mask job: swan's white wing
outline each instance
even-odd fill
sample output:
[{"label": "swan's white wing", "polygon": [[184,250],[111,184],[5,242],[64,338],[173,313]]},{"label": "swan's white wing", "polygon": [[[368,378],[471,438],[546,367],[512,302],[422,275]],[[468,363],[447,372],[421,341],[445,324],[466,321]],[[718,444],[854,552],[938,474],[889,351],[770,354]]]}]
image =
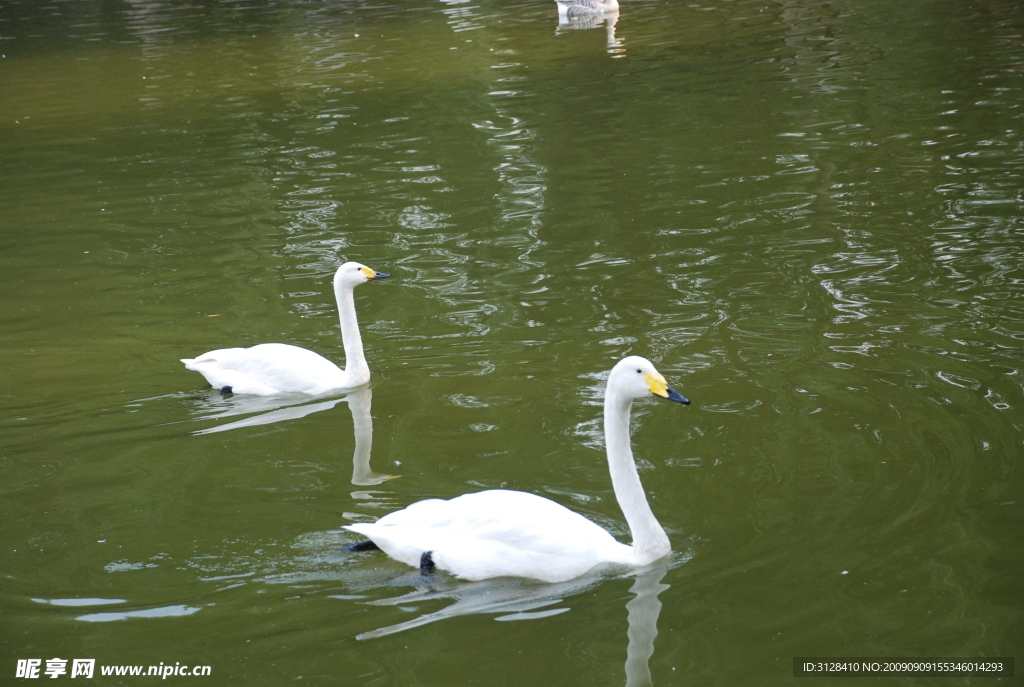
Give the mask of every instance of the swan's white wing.
[{"label": "swan's white wing", "polygon": [[215,389],[230,386],[236,393],[269,394],[294,392],[316,394],[342,387],[345,375],[338,367],[320,355],[306,349],[292,345],[272,343],[259,345],[248,348],[234,348],[214,350],[192,359],[182,359],[187,368],[201,373]]},{"label": "swan's white wing", "polygon": [[418,567],[421,554],[430,550],[435,565],[463,579],[478,580],[502,576],[519,576],[554,582],[572,579],[603,563],[628,563],[632,549],[615,540],[608,532],[580,515],[550,500],[529,493],[501,490],[490,490],[461,496],[447,501],[425,500],[386,516],[375,523],[359,523],[346,528],[371,538],[388,556]]}]

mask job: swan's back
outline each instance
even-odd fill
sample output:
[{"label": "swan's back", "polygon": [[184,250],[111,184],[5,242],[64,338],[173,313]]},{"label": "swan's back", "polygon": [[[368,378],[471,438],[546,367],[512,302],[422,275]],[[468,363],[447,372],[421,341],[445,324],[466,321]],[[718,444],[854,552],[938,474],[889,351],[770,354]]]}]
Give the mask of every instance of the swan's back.
[{"label": "swan's back", "polygon": [[372,539],[388,556],[417,567],[423,552],[430,551],[435,565],[463,579],[478,580],[502,576],[528,577],[548,582],[565,581],[579,576],[598,565],[611,563],[628,564],[632,559],[632,548],[618,542],[605,530],[578,514],[546,498],[523,492],[503,490],[489,490],[460,496],[447,501],[436,499],[421,501],[384,517],[375,523],[361,523],[345,527]]}]

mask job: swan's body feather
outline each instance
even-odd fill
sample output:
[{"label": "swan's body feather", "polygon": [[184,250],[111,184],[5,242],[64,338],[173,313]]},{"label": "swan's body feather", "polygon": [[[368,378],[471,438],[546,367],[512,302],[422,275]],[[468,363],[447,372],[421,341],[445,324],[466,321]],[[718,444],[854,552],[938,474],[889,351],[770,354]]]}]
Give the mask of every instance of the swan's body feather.
[{"label": "swan's body feather", "polygon": [[430,550],[435,566],[468,580],[479,580],[502,576],[530,577],[547,582],[560,582],[575,578],[602,564],[630,564],[633,559],[631,548],[617,541],[604,529],[582,516],[548,499],[529,493],[505,490],[492,490],[463,495],[449,500],[431,499],[415,503],[405,509],[385,516],[375,523],[360,523],[345,527],[369,538],[394,559],[419,567],[422,553]]},{"label": "swan's body feather", "polygon": [[300,393],[318,395],[335,389],[356,387],[366,383],[370,377],[350,379],[342,369],[319,354],[297,346],[277,343],[255,345],[250,348],[232,348],[210,351],[194,359],[181,359],[187,369],[200,372],[214,388],[230,387],[234,393],[267,395],[279,393]]},{"label": "swan's body feather", "polygon": [[344,370],[322,356],[301,347],[279,343],[261,344],[248,348],[230,348],[213,350],[191,359],[181,359],[187,368],[201,373],[214,389],[227,389],[236,394],[272,395],[282,393],[297,393],[317,395],[337,390],[352,389],[366,384],[370,378],[370,371],[365,359],[354,306],[353,291],[356,286],[365,282],[389,277],[387,273],[379,273],[358,263],[347,262],[336,271],[333,283],[339,313],[346,365]]},{"label": "swan's body feather", "polygon": [[614,493],[633,534],[632,546],[617,542],[607,531],[580,515],[548,499],[519,491],[493,490],[463,495],[447,501],[435,499],[420,501],[375,522],[349,525],[344,528],[364,535],[392,558],[414,566],[423,565],[423,554],[428,553],[433,565],[462,579],[477,580],[505,576],[526,577],[554,583],[571,580],[601,565],[644,566],[670,553],[671,544],[650,509],[629,447],[629,416],[632,399],[651,394],[688,404],[687,400],[672,389],[648,360],[633,355],[618,362],[609,376],[605,397],[605,434],[607,455]]}]

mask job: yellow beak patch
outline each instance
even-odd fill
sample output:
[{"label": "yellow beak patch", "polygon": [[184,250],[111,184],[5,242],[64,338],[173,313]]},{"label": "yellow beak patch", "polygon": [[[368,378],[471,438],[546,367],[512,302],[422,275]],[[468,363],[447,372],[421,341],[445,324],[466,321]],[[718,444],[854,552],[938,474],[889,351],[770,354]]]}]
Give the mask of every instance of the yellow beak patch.
[{"label": "yellow beak patch", "polygon": [[643,374],[648,387],[652,394],[664,398],[668,398],[668,384],[664,377],[658,373],[652,373],[648,372]]},{"label": "yellow beak patch", "polygon": [[361,267],[360,270],[367,278],[369,280],[373,280],[376,276],[376,272],[368,267]]}]

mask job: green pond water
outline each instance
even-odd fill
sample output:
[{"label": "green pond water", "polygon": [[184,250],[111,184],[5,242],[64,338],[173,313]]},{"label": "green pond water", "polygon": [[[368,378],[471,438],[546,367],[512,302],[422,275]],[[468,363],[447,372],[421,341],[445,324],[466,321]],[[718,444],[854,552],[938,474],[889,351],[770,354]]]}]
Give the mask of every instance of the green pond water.
[{"label": "green pond water", "polygon": [[[849,684],[848,677],[793,678],[794,656],[1024,657],[1024,9],[1015,0],[623,2],[617,20],[561,26],[552,1],[0,1],[0,684],[35,684],[15,676],[20,659],[61,660],[96,659],[94,684],[152,684],[158,677],[102,677],[101,665],[208,665],[209,677],[168,677],[169,682],[210,685],[674,685]],[[633,406],[633,446],[653,510],[671,537],[674,554],[649,571],[606,571],[557,586],[507,579],[468,584],[442,574],[431,580],[379,553],[343,553],[345,523],[376,518],[421,499],[503,487],[545,495],[630,540],[607,475],[600,419],[604,377],[628,353],[649,357],[692,406],[642,399]],[[357,394],[313,399],[222,397],[178,361],[214,348],[285,341],[344,363],[330,277],[346,259],[395,275],[355,291],[372,384]],[[995,684],[1010,678],[873,677],[872,685]]]}]

